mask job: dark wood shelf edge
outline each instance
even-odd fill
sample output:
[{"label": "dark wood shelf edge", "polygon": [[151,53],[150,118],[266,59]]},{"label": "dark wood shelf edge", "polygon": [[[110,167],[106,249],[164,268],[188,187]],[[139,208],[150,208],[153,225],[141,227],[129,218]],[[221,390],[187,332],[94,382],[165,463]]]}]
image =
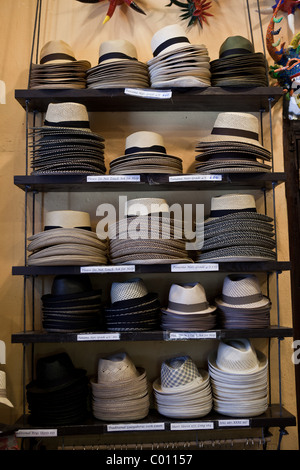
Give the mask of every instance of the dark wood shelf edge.
[{"label": "dark wood shelf edge", "polygon": [[[73,89],[45,89],[41,90],[29,89],[15,89],[15,98],[25,110],[27,106],[29,111],[45,111],[50,102],[72,101],[81,103],[86,105],[88,111],[108,112],[119,111],[210,111],[256,111],[267,110],[279,101],[283,94],[282,88],[276,87],[210,87],[199,88],[171,88],[172,94],[171,98],[162,99],[138,97],[126,94],[124,88],[114,89],[102,89],[96,90],[87,88],[79,90]],[[158,91],[150,88],[147,90]]]},{"label": "dark wood shelf edge", "polygon": [[[226,429],[219,422],[225,420],[234,422],[231,426],[226,426],[227,429],[241,428],[240,424],[234,425],[235,420],[239,421],[243,419],[249,421],[249,425],[242,426],[243,428],[272,427],[277,427],[284,428],[296,425],[296,418],[288,411],[283,407],[278,404],[274,404],[269,406],[266,412],[259,416],[247,418],[239,418],[221,415],[213,411],[204,417],[195,419],[184,419],[178,420],[166,418],[158,413],[154,410],[150,410],[149,415],[142,420],[131,422],[131,424],[135,424],[137,428],[139,424],[144,425],[145,431],[138,432],[147,432],[147,424],[164,423],[164,429],[160,430],[155,430],[155,432],[165,432],[172,431],[171,426],[174,423],[191,423],[195,422],[200,423],[213,422],[215,430],[220,429]],[[107,431],[107,426],[119,423],[98,420],[90,416],[84,423],[60,426],[55,426],[58,436],[77,435],[89,435],[110,433],[114,431]],[[22,417],[14,424],[19,431],[33,431],[36,429],[44,431],[48,429],[53,429],[53,426],[33,426],[29,424],[27,415]],[[132,432],[130,429],[126,429],[125,433]],[[121,433],[118,429],[116,432]],[[136,430],[133,427],[133,432]]]}]

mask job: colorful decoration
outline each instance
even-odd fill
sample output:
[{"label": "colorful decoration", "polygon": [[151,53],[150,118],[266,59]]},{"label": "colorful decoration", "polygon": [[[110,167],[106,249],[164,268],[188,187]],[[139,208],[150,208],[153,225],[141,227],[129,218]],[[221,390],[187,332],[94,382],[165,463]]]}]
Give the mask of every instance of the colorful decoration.
[{"label": "colorful decoration", "polygon": [[300,5],[300,1],[279,0],[274,11],[267,30],[266,39],[267,50],[275,63],[274,66],[271,66],[269,71],[271,77],[277,79],[279,85],[288,91],[292,90],[292,85],[293,81],[297,80],[300,75],[300,58],[299,56],[300,48],[299,44],[300,40],[300,33],[296,34],[287,49],[284,42],[278,50],[278,47],[281,42],[281,38],[274,42],[274,37],[280,33],[281,28],[275,30],[274,27],[281,22],[283,18],[277,18],[277,14],[279,10],[284,11],[283,8],[291,8]]},{"label": "colorful decoration", "polygon": [[[109,0],[109,5],[107,13],[103,23],[104,24],[112,17],[117,5],[118,6],[124,4],[126,4],[134,10],[138,12],[139,13],[146,15],[146,13],[132,0]],[[82,3],[99,3],[105,0],[76,0],[81,2]]]},{"label": "colorful decoration", "polygon": [[170,4],[166,5],[168,7],[174,4],[179,7],[180,7],[183,12],[183,14],[179,16],[184,20],[190,19],[188,26],[190,26],[197,22],[203,27],[204,22],[208,24],[207,17],[210,16],[214,16],[210,13],[206,11],[211,7],[211,2],[206,0],[187,0],[187,3],[183,3],[182,1],[174,0],[170,0]]}]

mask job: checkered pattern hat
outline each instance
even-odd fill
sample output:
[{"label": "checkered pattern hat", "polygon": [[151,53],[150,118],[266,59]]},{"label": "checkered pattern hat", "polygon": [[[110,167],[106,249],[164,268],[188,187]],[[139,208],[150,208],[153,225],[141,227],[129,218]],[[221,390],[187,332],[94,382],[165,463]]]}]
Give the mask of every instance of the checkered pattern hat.
[{"label": "checkered pattern hat", "polygon": [[161,383],[162,387],[171,388],[185,385],[191,382],[200,376],[197,367],[189,356],[183,356],[179,357],[176,357],[162,363],[161,370]]}]

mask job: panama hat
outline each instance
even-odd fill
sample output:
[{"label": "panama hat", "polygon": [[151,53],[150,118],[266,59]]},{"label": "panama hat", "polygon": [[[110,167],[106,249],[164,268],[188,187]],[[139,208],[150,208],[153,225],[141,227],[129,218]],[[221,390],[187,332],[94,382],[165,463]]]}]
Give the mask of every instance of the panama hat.
[{"label": "panama hat", "polygon": [[117,39],[115,40],[111,40],[102,42],[99,49],[99,59],[98,63],[101,64],[113,62],[121,60],[137,60],[137,52],[136,48],[132,43],[127,40],[123,39]]},{"label": "panama hat", "polygon": [[4,371],[0,371],[0,404],[7,405],[5,406],[13,407],[13,405],[9,399],[7,398],[6,383],[6,374]]},{"label": "panama hat", "polygon": [[153,36],[151,42],[151,46],[152,52],[154,57],[161,57],[167,55],[171,53],[177,52],[183,49],[191,47],[192,48],[189,40],[185,33],[184,29],[180,25],[176,24],[172,24],[164,27],[158,30]]},{"label": "panama hat", "polygon": [[65,210],[60,210],[58,211],[50,211],[46,213],[45,218],[45,225],[44,230],[58,228],[83,228],[91,231],[91,224],[90,217],[89,213],[81,211]]},{"label": "panama hat", "polygon": [[146,286],[144,282],[141,278],[136,278],[121,282],[114,282],[112,283],[110,295],[111,295],[111,302],[113,303],[135,298],[135,299],[146,296],[148,292]]},{"label": "panama hat", "polygon": [[61,128],[71,128],[82,129],[89,133],[90,129],[89,118],[87,110],[85,106],[79,103],[71,102],[64,102],[62,103],[50,103],[48,106],[44,122],[44,126],[50,127],[53,126]]},{"label": "panama hat", "polygon": [[222,297],[216,299],[216,304],[221,307],[225,307],[247,309],[254,309],[262,307],[270,306],[270,299],[262,294],[259,282],[256,276],[252,274],[253,275],[229,275],[224,279],[222,293]]},{"label": "panama hat", "polygon": [[222,44],[219,51],[219,58],[228,57],[226,58],[238,56],[244,54],[250,54],[255,52],[254,47],[250,40],[241,36],[237,35],[235,36],[231,36],[226,39]]},{"label": "panama hat", "polygon": [[162,311],[173,313],[180,313],[186,315],[199,313],[204,314],[211,313],[215,311],[217,307],[211,307],[207,301],[205,291],[202,285],[197,282],[196,283],[178,284],[172,284],[169,293],[168,308]]},{"label": "panama hat", "polygon": [[130,200],[126,201],[125,208],[125,215],[131,216],[142,215],[148,215],[160,213],[169,213],[169,206],[164,198],[135,198]]}]

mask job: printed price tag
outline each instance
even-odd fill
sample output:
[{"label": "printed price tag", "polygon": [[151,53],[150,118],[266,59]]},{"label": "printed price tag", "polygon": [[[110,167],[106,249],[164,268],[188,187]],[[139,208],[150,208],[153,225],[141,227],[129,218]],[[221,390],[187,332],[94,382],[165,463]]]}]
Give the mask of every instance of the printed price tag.
[{"label": "printed price tag", "polygon": [[111,424],[107,425],[107,431],[109,432],[124,431],[139,431],[164,430],[165,428],[165,423],[124,423],[120,424]]},{"label": "printed price tag", "polygon": [[216,339],[216,332],[210,331],[212,332],[170,332],[169,335],[169,339],[175,340],[180,339],[188,339],[186,340],[195,339]]},{"label": "printed price tag", "polygon": [[219,420],[218,423],[220,427],[224,427],[239,426],[249,426],[250,424],[249,420],[245,419],[240,419],[242,420],[236,419],[229,419],[227,420]]},{"label": "printed price tag", "polygon": [[219,269],[219,264],[217,263],[191,263],[187,264],[172,264],[171,267],[171,272],[189,272],[214,271],[218,271]]},{"label": "printed price tag", "polygon": [[16,437],[22,438],[27,437],[57,437],[57,429],[22,429],[17,431],[16,432]]},{"label": "printed price tag", "polygon": [[172,91],[170,90],[157,90],[141,89],[129,88],[125,88],[124,93],[128,95],[135,96],[143,98],[160,99],[170,99],[172,96]]},{"label": "printed price tag", "polygon": [[120,340],[120,333],[96,333],[90,334],[86,333],[88,334],[78,334],[77,337],[77,341],[103,341],[116,340]]},{"label": "printed price tag", "polygon": [[222,181],[222,175],[209,175],[195,174],[191,174],[189,175],[183,175],[169,176],[169,182],[184,181]]},{"label": "printed price tag", "polygon": [[190,422],[192,423],[186,422],[178,423],[171,423],[170,428],[170,430],[199,430],[210,429],[214,429],[214,423],[212,422]]},{"label": "printed price tag", "polygon": [[88,176],[87,177],[87,182],[140,182],[140,175],[90,175]]},{"label": "printed price tag", "polygon": [[81,267],[80,269],[80,273],[108,273],[129,272],[135,272],[135,265],[124,265],[122,266],[89,266]]}]

